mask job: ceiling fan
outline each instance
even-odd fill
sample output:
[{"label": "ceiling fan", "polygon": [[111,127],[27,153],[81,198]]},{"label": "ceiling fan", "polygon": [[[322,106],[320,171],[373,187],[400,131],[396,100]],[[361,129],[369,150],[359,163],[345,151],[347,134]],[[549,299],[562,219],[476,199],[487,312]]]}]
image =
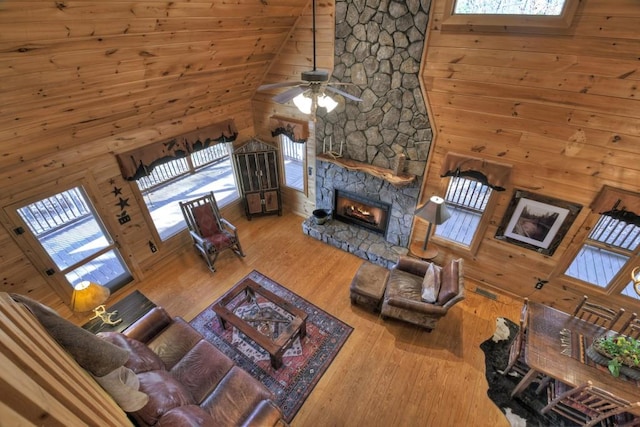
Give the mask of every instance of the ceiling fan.
[{"label": "ceiling fan", "polygon": [[264,91],[278,88],[291,87],[283,93],[277,95],[272,98],[275,102],[282,104],[292,101],[302,113],[308,114],[315,113],[318,106],[323,107],[329,112],[335,108],[338,104],[336,101],[326,94],[326,91],[341,95],[346,98],[358,102],[362,102],[362,99],[334,87],[334,85],[344,85],[349,83],[328,82],[329,78],[329,73],[325,70],[317,69],[316,64],[316,2],[313,0],[312,3],[313,8],[312,13],[313,25],[312,29],[313,39],[313,70],[301,72],[301,81],[293,81],[262,85],[258,89],[258,91]]}]

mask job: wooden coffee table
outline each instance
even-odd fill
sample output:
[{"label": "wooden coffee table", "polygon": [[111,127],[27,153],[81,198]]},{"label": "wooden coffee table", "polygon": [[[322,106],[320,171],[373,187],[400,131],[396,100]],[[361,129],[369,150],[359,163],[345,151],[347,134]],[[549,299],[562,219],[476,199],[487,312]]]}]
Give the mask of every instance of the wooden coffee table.
[{"label": "wooden coffee table", "polygon": [[[220,320],[222,327],[226,329],[228,322],[269,353],[271,364],[275,370],[282,366],[282,356],[294,341],[296,337],[304,338],[306,334],[306,322],[308,314],[264,288],[254,281],[247,278],[230,289],[212,308]],[[269,311],[265,307],[272,303],[277,311]]]}]

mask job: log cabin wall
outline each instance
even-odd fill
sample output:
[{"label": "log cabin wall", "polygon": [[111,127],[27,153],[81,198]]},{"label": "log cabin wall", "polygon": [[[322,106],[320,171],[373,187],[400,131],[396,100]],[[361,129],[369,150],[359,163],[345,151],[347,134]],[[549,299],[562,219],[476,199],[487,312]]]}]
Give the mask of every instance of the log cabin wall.
[{"label": "log cabin wall", "polygon": [[[287,88],[256,92],[252,102],[256,133],[262,140],[277,146],[277,139],[271,135],[270,117],[275,116],[287,117],[302,122],[308,122],[310,135],[305,146],[307,165],[312,168],[312,173],[307,173],[307,189],[306,194],[284,186],[282,192],[284,205],[290,210],[304,217],[309,217],[315,208],[316,193],[315,174],[316,153],[315,126],[313,118],[301,113],[292,103],[282,104],[275,103],[271,99],[274,95],[284,92]],[[289,33],[276,58],[272,61],[262,84],[267,84],[291,81],[300,81],[301,73],[313,69],[313,18],[312,1],[307,1],[303,12]],[[332,73],[334,64],[335,8],[335,0],[316,0],[316,67]]]},{"label": "log cabin wall", "polygon": [[[79,174],[91,182],[91,199],[121,247],[136,280],[143,280],[146,271],[189,242],[185,233],[159,245],[157,254],[150,253],[147,242],[155,236],[131,185],[122,179],[114,155],[157,141],[161,141],[233,117],[239,130],[238,142],[255,135],[274,143],[267,124],[273,114],[305,120],[294,107],[274,104],[267,93],[254,93],[260,84],[297,78],[311,66],[310,1],[281,0],[230,5],[220,1],[181,1],[164,4],[154,3],[32,1],[28,3],[9,0],[0,3],[0,89],[3,99],[0,133],[0,198],[3,208],[38,193],[45,184],[55,189]],[[587,233],[588,206],[604,184],[639,192],[639,114],[637,95],[640,6],[633,0],[582,0],[569,32],[537,33],[441,30],[445,0],[434,0],[429,14],[431,22],[423,59],[422,86],[435,135],[422,191],[422,200],[443,190],[439,170],[444,155],[448,150],[513,164],[511,187],[500,197],[476,256],[461,252],[441,241],[442,255],[466,257],[469,275],[503,291],[522,296],[531,295],[536,278],[551,278],[550,283],[531,297],[550,303],[573,302],[582,291],[559,279],[556,270],[571,249],[570,242]],[[494,236],[515,187],[581,204],[585,206],[552,258],[497,240]],[[63,300],[47,284],[47,277],[32,261],[32,254],[20,248],[5,210],[0,210],[0,248],[1,290],[28,294],[65,314]],[[318,67],[333,69],[334,1],[318,1]],[[285,193],[285,208],[309,217],[315,201],[315,170],[309,181],[309,194]],[[122,226],[117,223],[112,186],[123,187],[133,221]],[[316,164],[312,122],[307,152],[309,165]],[[413,236],[424,236],[424,225],[415,224]],[[230,206],[237,215],[241,208]]]},{"label": "log cabin wall", "polygon": [[[27,294],[66,314],[65,293],[53,293],[42,267],[48,260],[34,260],[33,251],[21,247],[5,207],[31,197],[54,195],[75,177],[80,177],[90,186],[89,196],[121,250],[136,280],[143,280],[146,271],[174,251],[189,244],[188,234],[182,233],[164,242],[158,242],[142,200],[136,200],[135,186],[122,178],[114,155],[154,142],[166,140],[225,119],[234,119],[239,132],[237,144],[255,135],[251,98],[306,6],[297,0],[280,0],[234,4],[222,1],[182,1],[163,3],[32,1],[28,3],[10,0],[0,3],[0,89],[3,115],[0,119],[0,216],[0,269],[3,273],[0,290]],[[131,222],[122,225],[117,222],[118,206],[114,204],[113,186],[122,188]],[[152,254],[148,244],[150,240],[157,244],[158,251]],[[240,211],[238,205],[227,208]]]},{"label": "log cabin wall", "polygon": [[[504,291],[565,307],[571,306],[583,292],[634,311],[638,310],[637,301],[576,286],[562,277],[563,267],[579,243],[593,224],[586,221],[590,211],[589,206],[604,185],[640,192],[640,108],[639,95],[640,4],[630,0],[581,0],[570,29],[535,32],[512,29],[448,29],[442,25],[447,0],[434,0],[432,7],[422,78],[435,135],[422,194],[423,201],[434,194],[443,195],[447,182],[440,177],[440,167],[447,152],[453,152],[512,165],[511,184],[500,196],[476,256],[435,238],[445,256],[457,255],[468,259],[465,268],[468,275]],[[550,257],[494,238],[515,188],[583,205],[581,211],[554,254]],[[423,238],[426,226],[416,223],[413,234]],[[536,292],[534,285],[541,278],[550,282]]]}]

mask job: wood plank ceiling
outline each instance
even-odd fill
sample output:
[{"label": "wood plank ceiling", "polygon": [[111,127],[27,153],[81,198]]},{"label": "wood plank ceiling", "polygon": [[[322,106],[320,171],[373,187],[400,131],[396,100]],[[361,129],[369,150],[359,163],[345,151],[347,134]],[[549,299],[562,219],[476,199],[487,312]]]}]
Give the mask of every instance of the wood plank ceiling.
[{"label": "wood plank ceiling", "polygon": [[[309,8],[309,2],[296,0],[236,1],[143,2],[113,1],[5,1],[0,4],[0,88],[3,95],[0,122],[0,140],[3,144],[0,168],[39,158],[61,149],[62,141],[66,149],[117,134],[200,113],[218,107],[251,98],[301,15]],[[58,141],[50,145],[44,141]]]}]

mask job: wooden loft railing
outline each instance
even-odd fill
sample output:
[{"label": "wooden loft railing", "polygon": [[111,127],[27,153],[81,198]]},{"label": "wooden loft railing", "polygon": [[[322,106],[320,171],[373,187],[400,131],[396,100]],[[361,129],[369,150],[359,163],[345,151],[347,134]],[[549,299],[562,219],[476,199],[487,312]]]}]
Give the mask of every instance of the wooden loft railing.
[{"label": "wooden loft railing", "polygon": [[0,393],[3,397],[3,403],[0,407],[0,420],[7,425],[49,425],[53,426],[82,425],[99,425],[128,426],[132,425],[125,414],[113,400],[87,372],[78,365],[68,353],[59,346],[23,304],[15,303],[7,293],[0,293],[0,363],[3,367],[0,376]]}]

